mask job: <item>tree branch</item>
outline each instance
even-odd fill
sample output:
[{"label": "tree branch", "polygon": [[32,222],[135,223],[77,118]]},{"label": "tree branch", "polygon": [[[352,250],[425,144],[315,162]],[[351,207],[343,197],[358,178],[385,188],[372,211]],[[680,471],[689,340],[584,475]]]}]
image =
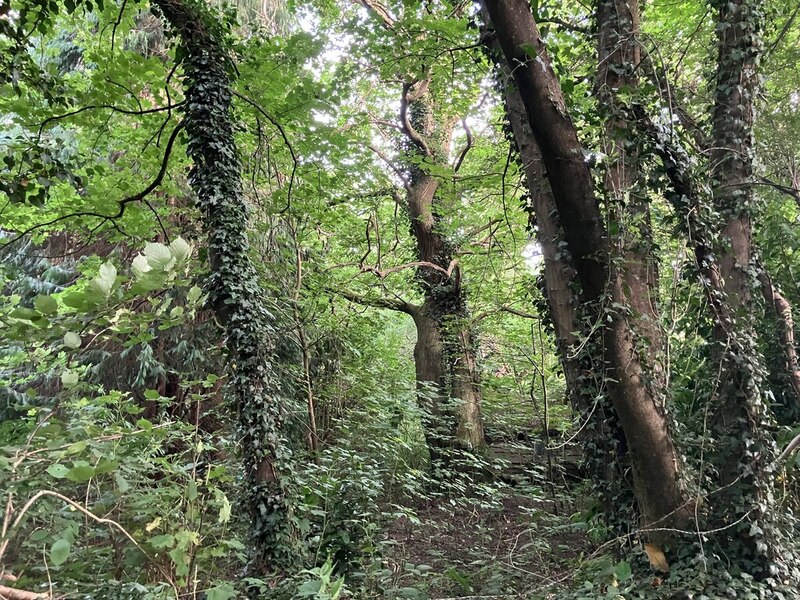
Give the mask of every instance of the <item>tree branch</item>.
[{"label": "tree branch", "polygon": [[177,103],[168,105],[163,107],[156,107],[151,109],[135,110],[124,109],[113,105],[90,105],[82,107],[73,111],[62,114],[49,117],[40,124],[38,132],[38,137],[40,139],[46,126],[52,122],[76,115],[89,110],[108,109],[122,114],[139,116],[167,111],[170,112],[174,109],[181,107],[185,102],[182,101]]},{"label": "tree branch", "polygon": [[454,172],[457,173],[462,164],[465,157],[469,150],[473,147],[474,139],[471,131],[467,124],[466,119],[461,119],[462,126],[466,134],[466,144],[464,148],[460,151],[459,155],[454,167]]},{"label": "tree branch", "polygon": [[233,95],[248,103],[267,119],[279,132],[286,146],[290,153],[293,162],[287,193],[287,206],[284,210],[288,209],[291,202],[291,197],[299,161],[295,152],[282,125],[274,118],[262,107],[255,101],[233,90]]},{"label": "tree branch", "polygon": [[399,299],[381,298],[367,298],[345,290],[336,290],[332,288],[327,288],[328,292],[339,296],[351,302],[364,306],[393,310],[414,316],[420,310],[419,306],[407,302]]},{"label": "tree branch", "polygon": [[383,279],[392,274],[408,268],[422,267],[432,269],[441,273],[448,278],[450,278],[458,263],[457,259],[453,259],[450,263],[447,269],[444,268],[437,264],[425,261],[415,261],[392,267],[382,271],[375,267],[369,266],[362,266],[360,271],[374,273],[378,278]]},{"label": "tree branch", "polygon": [[[427,144],[420,135],[414,128],[410,121],[408,110],[410,104],[418,99],[427,89],[428,84],[426,80],[422,82],[408,83],[403,83],[400,107],[400,117],[404,132],[411,141],[419,147],[425,157],[431,157],[432,153]],[[411,91],[416,83],[421,85],[412,93]]]}]

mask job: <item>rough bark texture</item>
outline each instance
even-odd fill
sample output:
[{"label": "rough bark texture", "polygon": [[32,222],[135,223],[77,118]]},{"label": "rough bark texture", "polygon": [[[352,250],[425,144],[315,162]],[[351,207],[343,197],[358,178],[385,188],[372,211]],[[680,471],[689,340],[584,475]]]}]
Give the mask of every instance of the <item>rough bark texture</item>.
[{"label": "rough bark texture", "polygon": [[[718,374],[710,402],[711,424],[715,439],[714,461],[717,483],[710,512],[719,536],[730,550],[730,558],[739,559],[749,573],[764,577],[775,565],[768,562],[782,556],[776,545],[775,513],[768,510],[771,495],[768,469],[775,449],[769,437],[770,418],[760,392],[764,374],[763,359],[757,347],[754,326],[756,308],[751,299],[758,269],[753,260],[751,217],[753,201],[753,125],[758,86],[757,67],[761,50],[760,30],[763,17],[759,0],[712,1],[716,9],[718,56],[711,138],[704,147],[710,157],[711,190],[693,170],[692,163],[671,128],[653,123],[642,107],[636,107],[637,122],[652,140],[672,185],[670,199],[677,212],[685,219],[714,324],[713,341],[714,373]],[[761,282],[763,295],[778,313],[787,315],[779,298]]]},{"label": "rough bark texture", "polygon": [[[598,37],[598,73],[596,88],[603,109],[607,116],[604,153],[608,156],[605,178],[605,190],[611,218],[619,232],[613,243],[610,274],[613,298],[628,309],[617,317],[627,321],[627,332],[623,334],[624,346],[619,350],[637,352],[638,373],[631,372],[631,379],[621,378],[619,384],[628,388],[627,394],[640,396],[642,402],[652,403],[664,417],[665,426],[669,426],[669,420],[664,413],[668,395],[666,372],[662,363],[665,345],[658,304],[658,266],[652,237],[649,200],[646,189],[641,183],[639,146],[625,107],[618,101],[617,94],[621,88],[634,89],[639,85],[637,72],[642,59],[641,53],[639,4],[637,0],[599,0],[596,13]],[[669,452],[677,461],[677,456],[668,435]],[[637,490],[637,495],[647,494],[647,490]]]},{"label": "rough bark texture", "polygon": [[[563,95],[528,5],[524,0],[485,0],[508,65],[513,67],[514,76],[524,101],[529,123],[542,154],[565,235],[582,288],[582,300],[595,307],[601,323],[611,318],[604,328],[603,351],[612,398],[625,434],[633,465],[634,483],[645,526],[667,527],[684,525],[688,516],[680,489],[678,465],[662,406],[647,388],[647,373],[643,371],[635,336],[627,320],[617,312],[605,314],[601,309],[609,279],[609,247],[593,187],[593,183],[576,130],[567,113]],[[614,302],[624,301],[618,285],[611,285],[610,290]]]},{"label": "rough bark texture", "polygon": [[188,138],[188,154],[194,162],[189,179],[202,215],[211,273],[207,286],[210,303],[225,330],[232,394],[238,413],[245,481],[242,491],[251,518],[253,573],[264,573],[294,559],[294,548],[286,498],[286,483],[279,469],[289,461],[289,451],[280,442],[282,412],[265,342],[272,337],[270,316],[263,307],[263,294],[258,282],[258,276],[249,256],[249,244],[246,232],[248,213],[241,182],[241,166],[234,138],[234,124],[230,114],[232,65],[219,37],[215,21],[203,4],[185,0],[154,0],[157,6],[184,47],[185,124]]},{"label": "rough bark texture", "polygon": [[[476,356],[476,343],[470,322],[465,295],[461,285],[460,270],[453,262],[453,249],[448,239],[437,227],[437,193],[440,182],[415,163],[421,159],[443,166],[448,165],[448,152],[454,124],[438,115],[428,90],[431,80],[422,80],[403,84],[400,111],[400,124],[406,138],[407,152],[412,159],[403,167],[409,176],[406,198],[412,233],[417,244],[418,261],[436,265],[439,269],[421,265],[416,272],[424,294],[424,304],[410,312],[414,318],[418,336],[415,348],[415,363],[418,387],[427,388],[421,396],[428,410],[438,423],[430,423],[426,434],[432,457],[444,456],[441,450],[448,446],[480,447],[485,445],[483,421],[481,414],[482,394]],[[368,0],[361,0],[361,4],[373,13],[387,30],[394,31],[395,21],[379,3]]]}]

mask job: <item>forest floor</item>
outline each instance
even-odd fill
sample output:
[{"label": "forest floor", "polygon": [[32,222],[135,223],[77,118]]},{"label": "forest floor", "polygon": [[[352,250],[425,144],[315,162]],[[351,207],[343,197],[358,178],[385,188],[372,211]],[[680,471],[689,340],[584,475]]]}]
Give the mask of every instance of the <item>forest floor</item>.
[{"label": "forest floor", "polygon": [[[593,550],[584,527],[572,522],[571,516],[578,510],[566,489],[532,486],[500,486],[491,498],[451,501],[439,500],[414,507],[416,518],[399,517],[389,528],[390,561],[398,598],[465,599],[557,598],[559,589],[568,586],[582,559]],[[425,591],[425,596],[413,596],[411,587]]]}]

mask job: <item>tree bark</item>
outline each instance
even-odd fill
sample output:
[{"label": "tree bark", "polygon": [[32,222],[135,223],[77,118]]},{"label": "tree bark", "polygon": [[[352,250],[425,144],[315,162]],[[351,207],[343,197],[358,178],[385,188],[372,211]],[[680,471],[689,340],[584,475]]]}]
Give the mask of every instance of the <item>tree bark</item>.
[{"label": "tree bark", "polygon": [[491,28],[489,16],[484,9],[483,14],[482,39],[495,65],[503,92],[506,114],[522,165],[530,203],[526,206],[530,227],[534,230],[542,251],[544,289],[570,403],[577,414],[586,421],[582,429],[587,472],[598,489],[603,512],[607,518],[614,519],[619,513],[618,503],[620,484],[624,484],[623,469],[619,459],[627,445],[617,417],[607,400],[601,395],[597,379],[593,375],[595,362],[602,363],[602,358],[582,350],[577,333],[581,330],[577,277],[566,242],[541,152],[528,122],[524,102],[505,61],[502,50],[496,36],[490,33]]},{"label": "tree bark", "polygon": [[[603,328],[603,352],[613,403],[625,433],[633,465],[634,486],[641,510],[644,527],[684,527],[689,517],[679,483],[679,467],[663,408],[646,384],[648,375],[640,361],[635,334],[622,310],[607,311],[603,307],[611,271],[609,265],[609,245],[594,190],[592,178],[575,128],[568,115],[562,92],[527,2],[523,0],[485,0],[486,5],[508,64],[512,69],[525,105],[529,123],[543,156],[557,208],[582,289],[582,300],[594,308],[598,326]],[[625,301],[619,285],[612,281],[610,288],[611,300],[618,304]],[[662,539],[666,537],[654,531],[652,539]]]},{"label": "tree bark", "polygon": [[[440,427],[426,433],[432,455],[442,455],[439,449],[443,444],[480,447],[485,445],[484,428],[481,413],[482,394],[476,354],[476,343],[471,326],[459,267],[452,268],[453,246],[437,226],[437,192],[440,182],[415,161],[420,159],[447,167],[449,146],[454,123],[438,114],[429,91],[430,79],[403,83],[399,119],[406,141],[406,152],[415,158],[403,166],[409,177],[406,200],[412,233],[417,245],[418,261],[439,267],[420,265],[417,272],[424,296],[423,307],[414,316],[418,334],[415,357],[418,385],[427,387],[431,384],[440,390],[434,396],[438,405],[431,412],[446,420],[455,420],[446,436]],[[361,0],[361,4],[373,13],[389,31],[394,31],[395,21],[379,3]],[[424,348],[420,340],[430,340],[432,347]],[[455,403],[455,411],[442,409]]]},{"label": "tree bark", "polygon": [[764,377],[763,358],[757,347],[754,323],[755,307],[752,296],[757,268],[753,260],[752,236],[753,186],[753,128],[759,83],[757,69],[762,47],[761,36],[763,9],[759,0],[714,0],[711,4],[717,11],[717,41],[718,53],[710,154],[714,208],[721,219],[719,240],[715,246],[719,275],[717,293],[723,304],[713,326],[714,355],[719,374],[712,400],[713,418],[712,425],[716,440],[715,463],[718,473],[720,509],[716,513],[719,525],[740,524],[725,532],[728,539],[738,538],[742,548],[741,557],[749,563],[755,575],[767,575],[774,539],[754,524],[770,517],[765,510],[769,503],[770,485],[766,471],[776,452],[768,435],[769,415],[761,396],[761,385]]}]

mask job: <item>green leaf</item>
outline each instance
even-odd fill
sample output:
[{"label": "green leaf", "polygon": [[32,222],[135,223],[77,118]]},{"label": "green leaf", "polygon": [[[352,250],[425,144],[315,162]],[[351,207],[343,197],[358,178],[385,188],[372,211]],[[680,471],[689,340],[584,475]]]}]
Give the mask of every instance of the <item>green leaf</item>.
[{"label": "green leaf", "polygon": [[298,587],[297,591],[297,595],[304,597],[313,597],[318,595],[320,591],[322,586],[322,582],[318,580],[308,580]]},{"label": "green leaf", "polygon": [[120,493],[124,494],[126,492],[130,489],[130,485],[127,480],[123,477],[121,473],[117,472],[114,475],[115,482]]},{"label": "green leaf", "polygon": [[188,260],[191,255],[192,249],[191,245],[186,242],[183,238],[179,237],[171,242],[169,248],[178,266],[184,265]]},{"label": "green leaf", "polygon": [[58,463],[50,465],[47,469],[47,473],[53,477],[57,479],[62,479],[66,477],[68,473],[69,469],[64,465]]},{"label": "green leaf", "polygon": [[159,243],[148,243],[145,248],[144,254],[150,267],[155,270],[166,271],[173,267],[175,262],[175,258],[169,248],[163,244]]},{"label": "green leaf", "polygon": [[38,312],[48,315],[56,314],[58,310],[58,302],[52,296],[44,295],[39,295],[34,301],[34,306]]},{"label": "green leaf", "polygon": [[155,536],[149,540],[150,545],[154,548],[171,548],[174,544],[174,536],[170,534],[164,534],[162,535]]},{"label": "green leaf", "polygon": [[70,542],[67,540],[62,538],[53,543],[50,549],[50,561],[52,565],[57,566],[61,565],[68,559],[71,549]]},{"label": "green leaf", "polygon": [[63,340],[63,344],[67,347],[73,349],[78,349],[81,345],[81,339],[79,335],[74,332],[67,332],[64,336]]},{"label": "green leaf", "polygon": [[118,468],[119,464],[117,461],[113,461],[104,458],[94,467],[95,475],[99,475],[112,472]]},{"label": "green leaf", "polygon": [[73,371],[69,370],[65,370],[61,376],[61,381],[63,386],[68,388],[76,385],[79,381],[79,377],[77,373]]},{"label": "green leaf", "polygon": [[153,429],[153,423],[147,419],[142,418],[136,421],[136,426],[143,430],[148,431]]},{"label": "green leaf", "polygon": [[187,499],[190,501],[194,501],[198,496],[198,491],[197,484],[194,480],[190,480],[188,484],[187,489]]},{"label": "green leaf", "polygon": [[80,312],[83,312],[89,309],[88,295],[85,290],[72,290],[63,294],[62,299],[65,306],[72,308]]},{"label": "green leaf", "polygon": [[227,600],[236,597],[237,593],[234,587],[228,583],[224,583],[214,588],[212,588],[206,591],[206,596],[207,600]]},{"label": "green leaf", "polygon": [[226,496],[220,491],[217,498],[221,505],[219,510],[218,523],[226,523],[230,520],[232,513],[232,507],[230,502]]},{"label": "green leaf", "polygon": [[100,268],[98,277],[110,290],[116,282],[117,270],[113,263],[106,261]]},{"label": "green leaf", "polygon": [[137,279],[145,276],[148,272],[152,270],[148,262],[147,258],[143,254],[139,254],[133,259],[132,264],[132,271],[134,275]]},{"label": "green leaf", "polygon": [[90,480],[95,474],[95,469],[89,464],[79,460],[67,473],[65,477],[69,480],[78,483],[82,483]]},{"label": "green leaf", "polygon": [[614,567],[614,574],[619,582],[624,582],[628,580],[632,575],[632,570],[630,564],[626,561],[621,561]]},{"label": "green leaf", "polygon": [[201,288],[195,285],[190,288],[187,294],[187,302],[192,305],[198,302],[202,294]]}]

